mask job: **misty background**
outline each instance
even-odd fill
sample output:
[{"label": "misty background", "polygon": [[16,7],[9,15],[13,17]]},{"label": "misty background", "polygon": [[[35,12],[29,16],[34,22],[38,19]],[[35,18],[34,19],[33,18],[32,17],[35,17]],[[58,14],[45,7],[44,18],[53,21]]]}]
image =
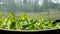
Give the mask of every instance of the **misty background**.
[{"label": "misty background", "polygon": [[50,18],[55,18],[53,19],[58,18],[59,19],[60,18],[59,13],[60,15],[60,0],[0,0],[0,13],[3,14],[7,14],[8,12],[12,12],[16,15],[19,16],[22,12],[26,12],[27,13],[29,17],[34,16],[34,17],[43,16],[47,18],[47,17]]}]

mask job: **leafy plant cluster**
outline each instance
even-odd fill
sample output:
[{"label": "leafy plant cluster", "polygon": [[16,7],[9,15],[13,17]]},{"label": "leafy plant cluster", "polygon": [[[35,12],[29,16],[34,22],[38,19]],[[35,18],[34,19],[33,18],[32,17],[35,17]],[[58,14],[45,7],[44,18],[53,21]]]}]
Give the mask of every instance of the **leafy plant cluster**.
[{"label": "leafy plant cluster", "polygon": [[0,17],[0,28],[5,29],[20,30],[42,30],[46,29],[59,28],[60,27],[60,23],[53,24],[51,20],[47,19],[44,19],[41,15],[39,19],[33,18],[28,18],[27,14],[23,14],[19,16],[16,18],[15,18],[13,13],[11,12],[10,12],[7,17],[1,16]]}]

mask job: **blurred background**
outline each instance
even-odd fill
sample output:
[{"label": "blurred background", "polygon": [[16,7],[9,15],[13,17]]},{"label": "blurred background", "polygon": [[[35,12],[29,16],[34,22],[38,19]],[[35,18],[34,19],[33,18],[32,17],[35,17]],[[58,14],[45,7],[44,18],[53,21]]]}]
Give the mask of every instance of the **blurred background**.
[{"label": "blurred background", "polygon": [[30,17],[39,18],[41,16],[42,16],[47,19],[47,18],[52,20],[56,19],[60,19],[60,0],[0,0],[0,15],[7,16],[9,12],[13,12],[15,16],[18,16],[22,14],[22,13],[26,13],[30,19]]}]

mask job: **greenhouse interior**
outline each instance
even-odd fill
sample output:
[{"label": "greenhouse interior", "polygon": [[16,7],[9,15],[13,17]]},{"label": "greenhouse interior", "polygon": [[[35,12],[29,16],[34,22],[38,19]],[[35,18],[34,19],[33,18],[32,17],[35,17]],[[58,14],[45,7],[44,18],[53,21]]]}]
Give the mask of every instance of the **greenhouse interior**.
[{"label": "greenhouse interior", "polygon": [[[60,0],[0,0],[0,29],[13,30],[20,30],[18,31],[23,30],[37,30],[41,31],[42,30],[55,29],[60,28]],[[57,20],[57,21],[56,22],[56,20]]]}]

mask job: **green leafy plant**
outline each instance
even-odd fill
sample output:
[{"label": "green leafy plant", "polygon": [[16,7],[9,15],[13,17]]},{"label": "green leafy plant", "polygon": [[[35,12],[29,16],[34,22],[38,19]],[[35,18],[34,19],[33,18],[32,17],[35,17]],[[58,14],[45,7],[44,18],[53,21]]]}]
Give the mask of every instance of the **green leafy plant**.
[{"label": "green leafy plant", "polygon": [[54,25],[51,20],[47,19],[44,19],[44,17],[40,16],[40,19],[32,18],[28,18],[27,14],[25,14],[25,13],[21,15],[16,18],[15,17],[13,13],[11,12],[10,12],[7,17],[1,16],[0,19],[0,28],[4,29],[8,29],[17,30],[17,29],[22,30],[41,30],[54,28],[59,28],[60,27],[60,23],[58,23]]}]

